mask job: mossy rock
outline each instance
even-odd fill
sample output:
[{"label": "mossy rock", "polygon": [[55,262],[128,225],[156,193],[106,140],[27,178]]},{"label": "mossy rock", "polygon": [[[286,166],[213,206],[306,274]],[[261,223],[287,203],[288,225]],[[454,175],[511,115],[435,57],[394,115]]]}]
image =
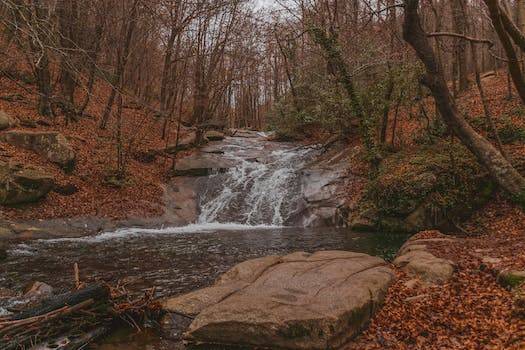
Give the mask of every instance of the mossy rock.
[{"label": "mossy rock", "polygon": [[490,198],[494,190],[494,185],[487,172],[483,170],[470,152],[460,144],[441,143],[421,146],[417,148],[404,150],[385,157],[379,168],[377,176],[368,186],[360,206],[368,208],[372,206],[377,209],[376,225],[377,229],[390,232],[416,232],[421,230],[437,228],[447,230],[454,227],[454,223],[468,217],[474,210],[487,202]]},{"label": "mossy rock", "polygon": [[518,287],[525,283],[525,271],[513,270],[507,270],[499,272],[497,280],[499,284],[504,287],[509,289],[513,289]]},{"label": "mossy rock", "polygon": [[54,177],[39,169],[18,163],[8,163],[0,162],[0,204],[7,205],[15,205],[35,202],[46,196],[50,192],[54,185]]}]

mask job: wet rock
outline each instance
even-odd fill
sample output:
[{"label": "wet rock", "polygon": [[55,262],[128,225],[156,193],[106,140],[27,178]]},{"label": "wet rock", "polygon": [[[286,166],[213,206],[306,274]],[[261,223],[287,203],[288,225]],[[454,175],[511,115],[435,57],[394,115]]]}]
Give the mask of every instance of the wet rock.
[{"label": "wet rock", "polygon": [[260,137],[260,136],[259,132],[250,130],[242,129],[233,129],[228,132],[230,136],[234,137],[247,138],[256,138]]},{"label": "wet rock", "polygon": [[54,290],[51,286],[47,284],[42,282],[37,281],[25,288],[24,293],[24,298],[29,299],[42,299],[50,296],[53,294]]},{"label": "wet rock", "polygon": [[296,349],[326,349],[339,347],[358,333],[382,303],[387,289],[394,277],[392,270],[379,258],[357,253],[337,251],[326,251],[312,254],[300,252],[281,257],[271,256],[247,261],[236,266],[222,276],[213,286],[178,297],[164,300],[164,310],[195,318],[184,336],[188,342],[196,344],[218,344],[232,346]]},{"label": "wet rock", "polygon": [[8,129],[14,127],[18,124],[18,120],[15,118],[10,116],[5,112],[1,110],[0,111],[0,131]]},{"label": "wet rock", "polygon": [[212,130],[205,132],[205,138],[210,141],[221,141],[225,139],[225,137],[224,133],[218,131]]},{"label": "wet rock", "polygon": [[0,162],[0,204],[8,205],[17,204],[23,204],[38,201],[50,192],[54,185],[54,180],[52,176],[37,168],[17,163],[8,163]]},{"label": "wet rock", "polygon": [[11,229],[7,227],[0,226],[0,241],[10,239],[15,237],[16,235],[16,233]]},{"label": "wet rock", "polygon": [[72,171],[75,165],[76,156],[74,151],[65,137],[61,133],[55,132],[44,132],[22,131],[17,130],[15,131],[9,131],[0,135],[0,141],[2,141],[15,146],[31,150],[44,157],[50,161],[58,165],[66,171]]},{"label": "wet rock", "polygon": [[166,339],[175,340],[181,340],[185,331],[190,325],[193,319],[182,315],[171,313],[167,313],[161,318],[160,322],[163,337]]},{"label": "wet rock", "polygon": [[359,232],[373,232],[378,230],[377,224],[378,218],[378,211],[374,208],[364,208],[358,211],[350,212],[350,215],[348,219],[349,227],[353,230]]},{"label": "wet rock", "polygon": [[393,263],[410,275],[418,278],[425,282],[432,283],[441,283],[445,282],[451,278],[455,270],[455,264],[449,260],[436,257],[427,250],[426,243],[438,240],[439,241],[446,241],[449,239],[422,239],[420,240],[411,240],[404,245],[400,250],[397,257]]},{"label": "wet rock", "polygon": [[224,159],[217,158],[197,157],[190,158],[184,158],[177,161],[172,173],[176,176],[187,176],[194,177],[207,176],[216,173],[222,173],[227,171],[234,166],[232,162]]},{"label": "wet rock", "polygon": [[303,171],[302,183],[305,205],[303,225],[309,227],[336,226],[343,226],[347,215],[340,212],[343,207],[346,199],[344,195],[345,191],[343,190],[350,179],[347,173],[345,161],[331,163],[332,155],[327,155],[328,161],[314,164]]},{"label": "wet rock", "polygon": [[497,279],[498,283],[502,286],[506,288],[512,289],[516,288],[525,283],[525,271],[519,270],[504,270],[499,273]]}]

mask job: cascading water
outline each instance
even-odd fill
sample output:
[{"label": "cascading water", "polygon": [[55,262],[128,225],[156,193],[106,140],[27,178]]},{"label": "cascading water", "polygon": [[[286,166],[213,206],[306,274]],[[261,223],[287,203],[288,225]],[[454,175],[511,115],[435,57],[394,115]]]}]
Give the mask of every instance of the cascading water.
[{"label": "cascading water", "polygon": [[245,139],[238,138],[228,147],[223,156],[233,161],[236,165],[225,173],[213,175],[205,182],[206,189],[201,197],[200,204],[201,211],[198,220],[198,224],[215,223],[234,223],[250,225],[265,225],[282,226],[287,224],[297,210],[302,198],[301,185],[301,169],[315,149],[306,147],[295,147],[282,145],[280,149],[272,149],[269,143],[265,145],[261,140]]}]

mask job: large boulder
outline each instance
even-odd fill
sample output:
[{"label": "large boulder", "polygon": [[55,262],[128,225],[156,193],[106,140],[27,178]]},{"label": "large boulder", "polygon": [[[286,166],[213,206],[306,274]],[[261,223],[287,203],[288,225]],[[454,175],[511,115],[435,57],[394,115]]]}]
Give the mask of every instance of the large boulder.
[{"label": "large boulder", "polygon": [[17,119],[8,115],[7,113],[1,110],[0,111],[0,131],[3,130],[16,126],[18,123]]},{"label": "large boulder", "polygon": [[52,189],[54,185],[54,180],[52,176],[35,167],[31,167],[16,163],[10,163],[0,162],[0,205],[9,205],[29,203],[37,201],[48,194]]},{"label": "large boulder", "polygon": [[337,348],[358,334],[382,303],[387,289],[394,277],[393,272],[382,259],[364,254],[339,251],[323,251],[312,254],[299,252],[284,256],[271,256],[247,261],[236,266],[219,278],[215,285],[185,295],[165,300],[162,306],[166,311],[194,318],[184,337],[191,344],[217,344],[250,348],[317,349],[328,349]]},{"label": "large boulder", "polygon": [[439,283],[443,283],[447,281],[452,277],[456,268],[455,263],[449,260],[437,257],[428,251],[428,244],[435,242],[453,242],[453,240],[448,238],[433,238],[429,239],[411,239],[402,247],[393,263],[411,276],[418,278],[425,282],[434,284]]},{"label": "large boulder", "polygon": [[392,232],[399,231],[415,233],[423,230],[436,229],[447,231],[455,228],[455,223],[467,218],[471,213],[489,200],[495,187],[491,179],[466,148],[459,144],[436,143],[432,145],[424,145],[391,154],[382,161],[377,175],[368,186],[365,194],[355,209],[349,212],[348,221],[350,227],[375,231]]},{"label": "large boulder", "polygon": [[15,146],[31,150],[44,157],[50,161],[58,165],[62,168],[67,171],[73,170],[75,163],[75,152],[65,137],[61,133],[55,132],[39,132],[14,130],[16,131],[10,131],[0,134],[0,140]]}]

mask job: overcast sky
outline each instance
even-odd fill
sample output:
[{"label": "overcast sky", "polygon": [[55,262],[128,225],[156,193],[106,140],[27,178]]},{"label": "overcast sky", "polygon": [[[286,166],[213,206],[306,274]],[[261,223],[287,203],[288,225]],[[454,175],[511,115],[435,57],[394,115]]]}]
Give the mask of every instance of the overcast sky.
[{"label": "overcast sky", "polygon": [[255,0],[256,6],[263,7],[269,7],[276,4],[276,1],[274,0]]}]

